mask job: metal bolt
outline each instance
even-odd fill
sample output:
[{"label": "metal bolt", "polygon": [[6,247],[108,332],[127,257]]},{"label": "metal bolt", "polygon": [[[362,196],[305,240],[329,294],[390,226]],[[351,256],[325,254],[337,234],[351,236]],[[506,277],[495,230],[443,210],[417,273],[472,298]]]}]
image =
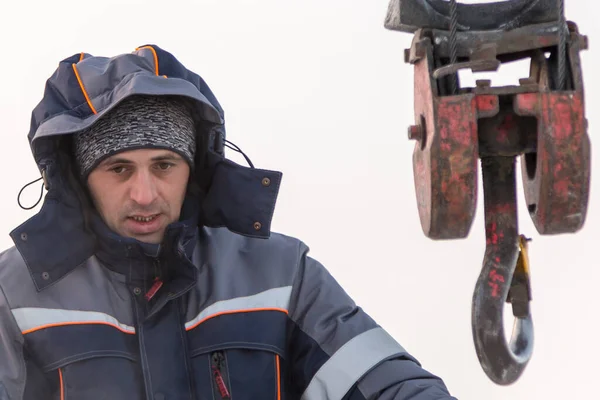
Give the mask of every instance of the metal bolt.
[{"label": "metal bolt", "polygon": [[582,36],[582,40],[581,48],[584,50],[588,50],[589,48],[589,40],[588,36]]},{"label": "metal bolt", "polygon": [[524,85],[535,84],[536,83],[534,79],[530,77],[526,77],[528,78],[521,78],[519,79],[519,83],[520,85]]},{"label": "metal bolt", "polygon": [[259,230],[262,228],[262,224],[259,222],[255,222],[254,225],[254,229],[258,231]]},{"label": "metal bolt", "polygon": [[411,125],[408,129],[408,139],[411,140],[421,140],[423,136],[423,130],[421,126],[419,125]]},{"label": "metal bolt", "polygon": [[263,186],[269,186],[271,182],[271,181],[268,177],[264,177],[266,178],[263,178],[262,182]]}]

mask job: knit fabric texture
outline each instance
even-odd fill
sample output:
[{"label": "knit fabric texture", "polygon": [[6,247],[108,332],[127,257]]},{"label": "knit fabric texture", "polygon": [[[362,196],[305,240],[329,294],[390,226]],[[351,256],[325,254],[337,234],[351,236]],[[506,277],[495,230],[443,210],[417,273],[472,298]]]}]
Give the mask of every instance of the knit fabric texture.
[{"label": "knit fabric texture", "polygon": [[146,148],[167,149],[180,154],[190,165],[193,170],[196,145],[196,139],[194,121],[186,105],[180,100],[174,98],[157,96],[139,96],[125,100],[114,108],[88,128],[74,135],[75,158],[81,175],[85,180],[90,172],[106,158],[123,151]]}]

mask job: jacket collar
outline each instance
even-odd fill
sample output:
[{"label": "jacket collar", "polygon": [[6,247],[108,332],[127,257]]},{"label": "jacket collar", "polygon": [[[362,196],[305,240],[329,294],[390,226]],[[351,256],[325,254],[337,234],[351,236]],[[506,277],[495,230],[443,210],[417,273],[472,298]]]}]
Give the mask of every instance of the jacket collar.
[{"label": "jacket collar", "polygon": [[95,254],[104,265],[110,269],[125,276],[129,282],[139,283],[145,286],[156,278],[163,280],[170,280],[176,275],[192,276],[188,271],[182,271],[191,265],[191,260],[198,236],[198,214],[193,206],[199,203],[190,197],[185,204],[181,219],[171,224],[167,227],[163,241],[159,244],[150,244],[119,235],[109,229],[96,211],[92,214],[90,222],[91,228],[96,237],[96,249]]}]

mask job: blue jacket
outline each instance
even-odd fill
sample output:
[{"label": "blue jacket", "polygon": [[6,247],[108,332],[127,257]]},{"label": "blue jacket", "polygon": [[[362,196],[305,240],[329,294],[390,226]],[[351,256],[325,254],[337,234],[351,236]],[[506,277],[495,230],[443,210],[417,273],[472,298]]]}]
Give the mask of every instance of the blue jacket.
[{"label": "blue jacket", "polygon": [[[205,82],[158,46],[143,46],[134,52],[110,58],[82,54],[64,59],[47,83],[43,99],[33,111],[29,141],[48,190],[41,211],[10,233],[15,245],[0,255],[0,400],[50,399],[93,400],[326,399],[374,399],[451,400],[442,380],[428,372],[350,298],[320,263],[308,256],[308,247],[301,241],[269,230],[282,173],[240,166],[224,158],[225,133],[223,111]],[[70,153],[70,135],[82,130],[127,97],[139,94],[172,95],[185,97],[194,108],[200,143],[193,180],[180,220],[170,226],[161,245],[150,245],[116,235],[100,219],[74,174]],[[156,290],[155,279],[165,283]]]}]

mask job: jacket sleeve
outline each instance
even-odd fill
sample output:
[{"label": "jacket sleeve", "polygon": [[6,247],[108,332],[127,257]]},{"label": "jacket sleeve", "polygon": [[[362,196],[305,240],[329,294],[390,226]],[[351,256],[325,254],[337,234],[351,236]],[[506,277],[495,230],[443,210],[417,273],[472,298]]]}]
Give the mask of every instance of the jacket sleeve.
[{"label": "jacket sleeve", "polygon": [[11,311],[2,287],[0,287],[0,400],[21,400],[24,395],[24,391],[26,375],[26,369],[23,354],[23,337]]},{"label": "jacket sleeve", "polygon": [[288,313],[290,326],[288,339],[290,388],[303,400],[363,400],[367,399],[396,400],[453,400],[442,380],[422,368],[418,361],[414,358],[354,302],[324,267],[317,261],[307,256],[307,247],[302,244],[300,260],[292,288]]}]

